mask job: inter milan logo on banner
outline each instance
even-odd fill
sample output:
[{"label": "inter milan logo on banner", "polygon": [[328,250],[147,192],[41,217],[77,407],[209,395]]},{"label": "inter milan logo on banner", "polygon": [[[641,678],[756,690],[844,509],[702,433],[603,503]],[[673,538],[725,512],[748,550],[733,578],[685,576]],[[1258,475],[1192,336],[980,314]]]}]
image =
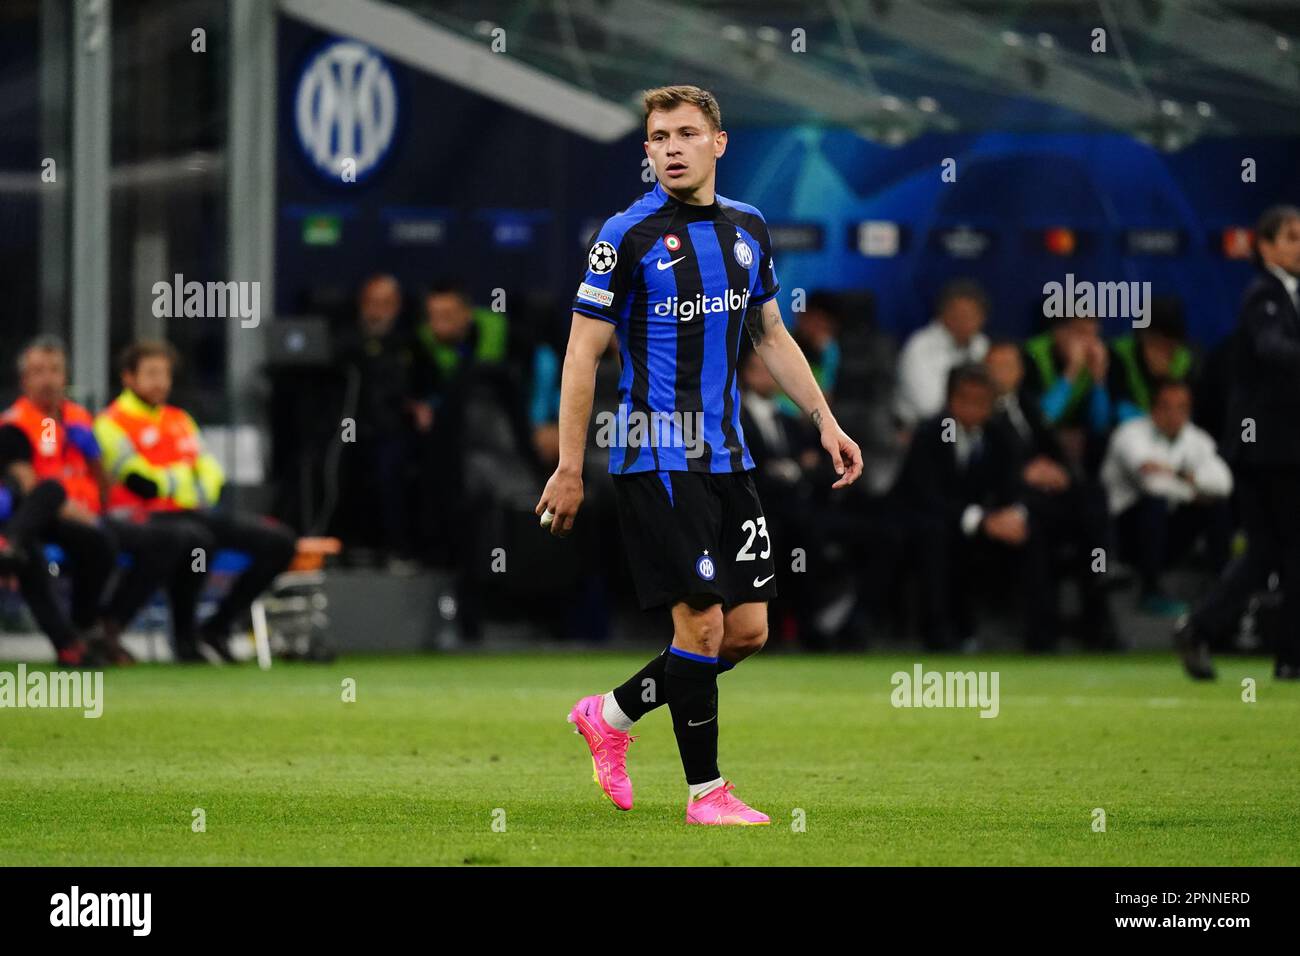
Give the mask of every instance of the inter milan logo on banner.
[{"label": "inter milan logo on banner", "polygon": [[295,122],[298,140],[306,156],[322,175],[338,181],[361,181],[379,166],[391,146],[396,126],[398,107],[393,75],[384,59],[365,45],[354,41],[336,41],[318,52],[307,64],[299,81],[295,98]]}]

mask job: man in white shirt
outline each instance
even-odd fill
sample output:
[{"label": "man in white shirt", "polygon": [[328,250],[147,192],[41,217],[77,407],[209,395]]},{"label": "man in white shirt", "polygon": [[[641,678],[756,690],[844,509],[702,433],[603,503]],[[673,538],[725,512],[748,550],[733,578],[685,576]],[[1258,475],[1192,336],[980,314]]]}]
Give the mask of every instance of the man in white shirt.
[{"label": "man in white shirt", "polygon": [[1135,563],[1141,576],[1140,608],[1150,614],[1176,617],[1188,611],[1185,603],[1168,597],[1160,583],[1165,569],[1204,534],[1211,562],[1217,572],[1226,563],[1231,522],[1227,501],[1233,486],[1233,476],[1211,436],[1191,422],[1191,390],[1185,381],[1164,381],[1157,385],[1150,415],[1132,419],[1114,430],[1100,474],[1108,495],[1110,512],[1117,517],[1121,555]]},{"label": "man in white shirt", "polygon": [[895,412],[902,427],[910,431],[919,421],[938,415],[946,406],[948,377],[951,370],[960,365],[982,361],[988,348],[988,340],[982,331],[988,313],[988,299],[982,288],[972,280],[958,278],[945,285],[940,293],[935,319],[909,337],[900,354]]}]

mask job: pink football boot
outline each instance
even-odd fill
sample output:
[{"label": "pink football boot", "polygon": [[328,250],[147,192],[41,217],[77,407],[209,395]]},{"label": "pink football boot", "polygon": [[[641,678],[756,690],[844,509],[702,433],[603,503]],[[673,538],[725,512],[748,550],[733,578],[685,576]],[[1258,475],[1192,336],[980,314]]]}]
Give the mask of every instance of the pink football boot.
[{"label": "pink football boot", "polygon": [[731,793],[735,786],[729,781],[698,799],[688,801],[686,813],[686,823],[706,825],[766,825],[771,822],[768,816],[751,808]]},{"label": "pink football boot", "polygon": [[567,717],[567,721],[575,725],[575,731],[584,737],[591,753],[593,766],[593,779],[620,810],[630,810],[633,805],[633,788],[626,770],[626,754],[629,744],[635,737],[611,727],[603,718],[603,695],[594,695],[579,699]]}]

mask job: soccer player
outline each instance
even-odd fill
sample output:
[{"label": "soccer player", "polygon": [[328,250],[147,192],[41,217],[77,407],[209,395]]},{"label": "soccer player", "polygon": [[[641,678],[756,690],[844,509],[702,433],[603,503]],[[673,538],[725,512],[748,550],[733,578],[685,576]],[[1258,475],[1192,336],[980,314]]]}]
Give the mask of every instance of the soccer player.
[{"label": "soccer player", "polygon": [[620,524],[642,608],[670,604],[674,630],[671,645],[618,688],[579,700],[567,717],[588,742],[597,782],[619,809],[631,809],[634,793],[625,766],[631,724],[659,704],[668,703],[689,790],[686,823],[721,825],[767,824],[770,818],[742,803],[718,769],[717,675],[761,648],[767,639],[767,601],[775,596],[773,547],[749,470],[754,467],[740,426],[736,371],[742,325],[779,385],[812,420],[844,488],[862,474],[861,450],[839,427],[802,353],[781,321],[768,229],[757,208],[715,195],[716,164],[728,143],[714,95],[692,85],[649,90],[644,96],[647,154],[658,177],[656,187],[606,221],[588,255],[588,270],[577,291],[562,378],[559,423],[560,460],[535,509],[556,536],[570,533],[583,499],[582,465],[598,360],[616,333],[621,357],[619,426],[611,429],[610,459]]}]

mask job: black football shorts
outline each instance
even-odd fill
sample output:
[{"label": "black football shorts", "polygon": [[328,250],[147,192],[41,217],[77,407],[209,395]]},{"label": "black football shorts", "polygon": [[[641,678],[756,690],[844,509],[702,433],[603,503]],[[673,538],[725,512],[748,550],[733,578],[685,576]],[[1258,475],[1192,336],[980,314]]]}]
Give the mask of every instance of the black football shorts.
[{"label": "black football shorts", "polygon": [[681,471],[648,471],[612,476],[619,520],[640,606],[647,609],[684,600],[716,598],[726,608],[746,602],[769,601],[776,596],[774,550],[755,486],[749,472],[711,473]]}]

